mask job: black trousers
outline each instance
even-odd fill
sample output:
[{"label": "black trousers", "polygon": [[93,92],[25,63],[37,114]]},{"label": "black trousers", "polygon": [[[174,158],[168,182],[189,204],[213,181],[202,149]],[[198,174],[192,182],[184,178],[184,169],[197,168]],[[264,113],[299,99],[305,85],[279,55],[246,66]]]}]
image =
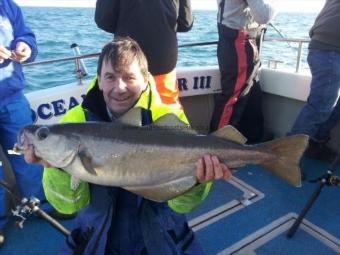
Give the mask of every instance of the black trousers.
[{"label": "black trousers", "polygon": [[[258,50],[256,43],[256,39],[250,39],[245,31],[241,31],[232,29],[219,24],[218,30],[219,34],[219,39],[217,51],[217,55],[221,77],[221,86],[222,92],[215,95],[215,105],[210,127],[211,132],[227,125],[232,125],[238,129],[250,140],[257,140],[258,136],[262,136],[262,134],[252,134],[254,130],[259,128],[263,129],[263,117],[262,112],[261,89],[256,79],[257,75],[253,75],[255,64],[259,61]],[[255,78],[249,84],[250,76]],[[249,121],[243,117],[245,113]],[[245,110],[252,112],[246,114]],[[258,130],[254,133],[260,133]]]}]

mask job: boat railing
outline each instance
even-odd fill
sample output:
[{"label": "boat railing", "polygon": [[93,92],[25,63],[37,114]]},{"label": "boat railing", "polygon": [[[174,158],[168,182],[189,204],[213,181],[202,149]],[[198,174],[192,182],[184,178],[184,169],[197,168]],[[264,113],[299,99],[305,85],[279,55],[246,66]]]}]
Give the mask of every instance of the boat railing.
[{"label": "boat railing", "polygon": [[[281,42],[286,43],[290,46],[288,47],[294,48],[289,44],[292,43],[297,43],[298,45],[296,58],[295,63],[295,72],[299,74],[301,62],[302,57],[303,45],[310,42],[310,40],[309,39],[293,38],[267,38],[263,41],[270,42]],[[268,63],[268,67],[276,69],[277,67],[277,63],[279,63],[283,61],[273,60],[269,60]]]},{"label": "boat railing", "polygon": [[[80,52],[77,48],[73,51],[75,55],[70,57],[58,58],[32,62],[33,63],[27,63],[23,66],[29,66],[45,64],[68,61],[75,61],[77,78],[80,80],[86,75],[85,66],[82,60],[89,58],[96,58],[101,54],[99,53],[80,54]],[[295,38],[265,38],[264,41],[267,42],[282,42],[290,44],[291,43],[297,43],[298,45],[295,68],[295,72],[299,74],[301,61],[302,56],[303,44],[307,43],[311,40],[307,39]],[[191,43],[179,45],[179,48],[195,47],[206,46],[217,45],[217,41],[208,41],[204,42]],[[268,67],[273,69],[277,69],[277,64],[282,62],[282,61],[270,59],[268,62]]]}]

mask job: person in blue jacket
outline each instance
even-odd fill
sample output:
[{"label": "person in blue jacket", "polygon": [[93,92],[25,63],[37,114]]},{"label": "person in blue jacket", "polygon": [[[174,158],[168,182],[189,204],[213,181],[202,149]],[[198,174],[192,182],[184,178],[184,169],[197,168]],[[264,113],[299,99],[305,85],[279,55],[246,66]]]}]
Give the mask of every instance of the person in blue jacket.
[{"label": "person in blue jacket", "polygon": [[[37,55],[37,48],[35,36],[31,30],[25,24],[21,10],[12,0],[0,0],[0,143],[11,165],[21,195],[29,197],[34,196],[41,200],[45,199],[41,183],[42,173],[42,167],[38,165],[31,165],[27,164],[22,156],[16,155],[8,155],[7,151],[13,148],[18,130],[24,126],[32,123],[32,116],[29,104],[23,93],[25,82],[21,63],[33,61]],[[5,242],[4,229],[8,220],[6,213],[5,191],[0,187],[0,246]],[[0,167],[0,178],[4,180],[4,169]]]}]

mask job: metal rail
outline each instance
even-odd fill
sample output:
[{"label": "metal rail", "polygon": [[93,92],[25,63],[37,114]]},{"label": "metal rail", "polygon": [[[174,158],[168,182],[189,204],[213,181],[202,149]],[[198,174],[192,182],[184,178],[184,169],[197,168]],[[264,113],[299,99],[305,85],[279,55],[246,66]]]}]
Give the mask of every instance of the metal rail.
[{"label": "metal rail", "polygon": [[[307,39],[303,39],[295,38],[290,39],[282,38],[267,38],[263,41],[270,42],[279,42],[294,43],[298,43],[298,48],[296,62],[295,72],[297,73],[299,72],[302,54],[303,44],[307,43],[311,40]],[[99,53],[92,53],[88,54],[83,54],[75,56],[62,58],[52,59],[42,61],[38,61],[24,64],[24,66],[31,66],[36,65],[53,63],[67,61],[79,61],[80,59],[93,58],[97,57],[101,54]],[[195,47],[202,46],[207,46],[216,45],[218,41],[207,41],[209,42],[205,42],[191,43],[179,45],[179,48]]]},{"label": "metal rail", "polygon": [[285,38],[267,38],[269,39],[265,39],[265,41],[272,42],[279,42],[294,43],[298,43],[297,58],[296,56],[295,72],[298,73],[299,73],[301,61],[302,56],[303,44],[305,43],[309,43],[310,41],[309,39],[293,38],[289,39]]},{"label": "metal rail", "polygon": [[29,63],[23,64],[25,66],[31,66],[35,65],[46,64],[58,62],[68,61],[73,60],[80,60],[78,59],[92,58],[97,57],[101,54],[99,53],[93,53],[89,54],[83,54],[75,56],[62,58],[52,59],[41,61],[37,61]]}]

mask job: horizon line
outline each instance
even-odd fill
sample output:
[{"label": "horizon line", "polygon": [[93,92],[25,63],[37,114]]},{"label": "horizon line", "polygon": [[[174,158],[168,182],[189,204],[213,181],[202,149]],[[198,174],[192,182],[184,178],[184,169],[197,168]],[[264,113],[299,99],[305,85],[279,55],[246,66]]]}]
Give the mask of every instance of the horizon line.
[{"label": "horizon line", "polygon": [[[95,8],[96,0],[72,0],[74,1],[66,0],[14,0],[18,5],[22,7],[48,7],[81,8]],[[302,2],[298,2],[295,0],[282,0],[280,1],[275,1],[275,4],[279,12],[285,12],[308,13],[316,13],[320,11],[324,4],[325,0],[317,0],[313,1],[309,0],[299,0]],[[192,10],[212,10],[217,11],[217,3],[218,2],[214,1],[215,4],[208,4],[207,0],[193,0],[192,3]],[[308,5],[304,4],[308,1]],[[312,5],[311,2],[315,2]],[[290,3],[294,5],[290,5]]]}]

